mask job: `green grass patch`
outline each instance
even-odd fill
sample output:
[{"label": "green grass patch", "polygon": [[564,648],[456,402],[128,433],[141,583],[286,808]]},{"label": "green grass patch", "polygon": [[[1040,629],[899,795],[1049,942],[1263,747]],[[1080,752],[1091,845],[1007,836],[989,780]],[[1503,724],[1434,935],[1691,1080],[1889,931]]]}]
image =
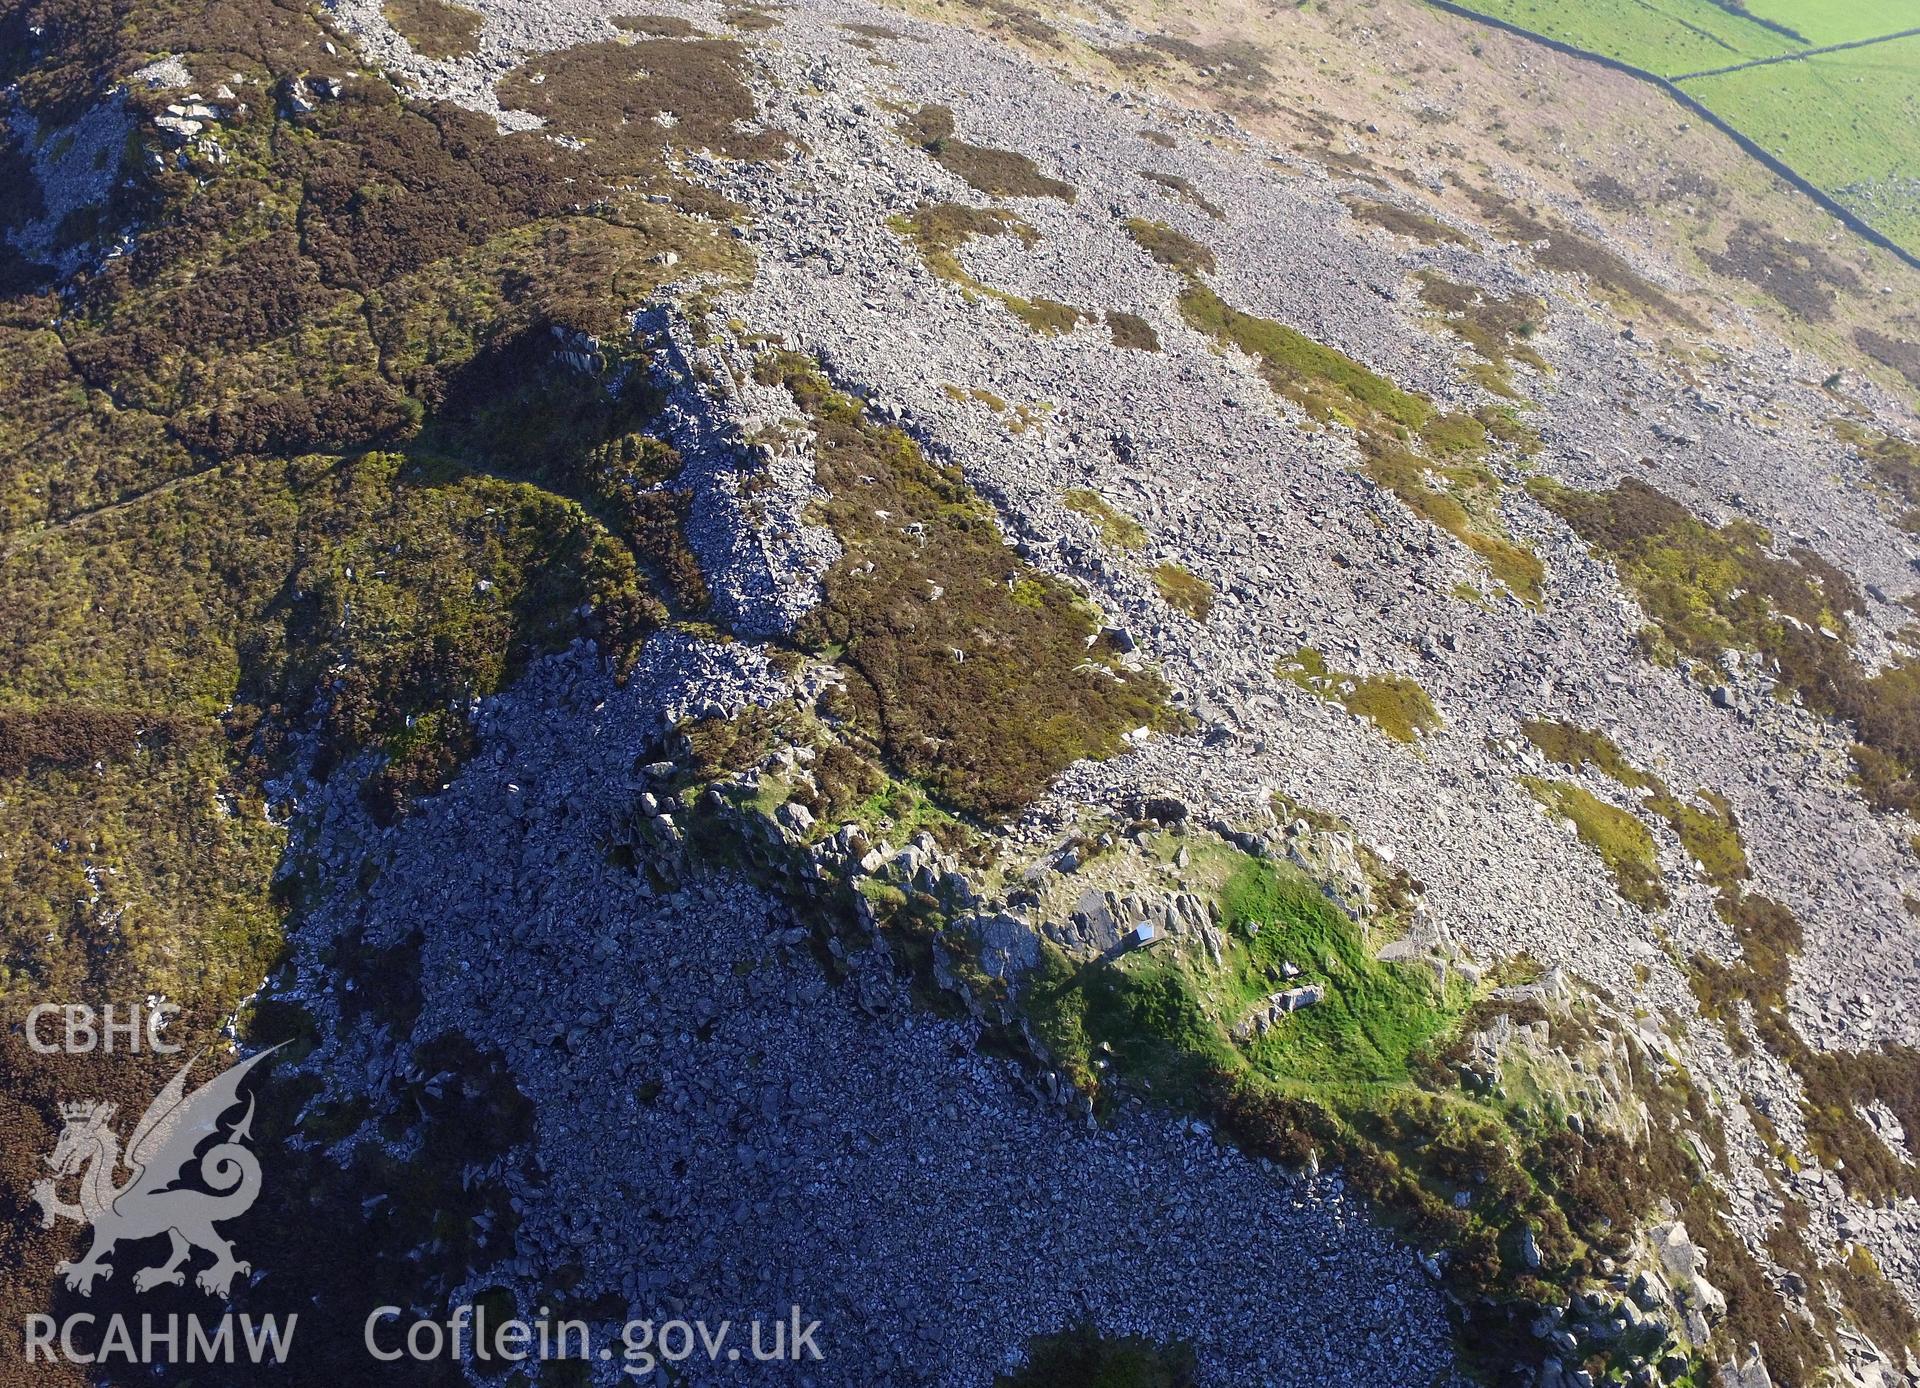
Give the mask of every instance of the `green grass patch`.
[{"label": "green grass patch", "polygon": [[1068,182],[1041,173],[1033,161],[1025,155],[959,140],[953,136],[953,111],[944,105],[925,105],[903,119],[898,128],[901,134],[979,192],[997,196],[1052,197],[1071,203],[1078,191]]},{"label": "green grass patch", "polygon": [[1914,12],[1908,0],[1744,0],[1741,7],[1754,17],[1789,28],[1806,42],[1818,46],[1851,41],[1914,27]]},{"label": "green grass patch", "polygon": [[1578,4],[1560,0],[1474,0],[1468,8],[1582,48],[1612,56],[1665,76],[1796,51],[1794,41],[1738,12],[1738,7],[1718,5],[1711,0],[1599,0]]},{"label": "green grass patch", "polygon": [[1548,758],[1575,771],[1590,766],[1629,791],[1641,794],[1642,808],[1669,824],[1687,851],[1700,863],[1704,878],[1724,892],[1735,893],[1751,875],[1738,825],[1726,800],[1712,791],[1701,791],[1699,804],[1687,801],[1674,794],[1659,777],[1632,764],[1606,735],[1563,722],[1529,719],[1520,724],[1524,735]]},{"label": "green grass patch", "polygon": [[1573,824],[1581,841],[1596,853],[1612,875],[1620,895],[1643,911],[1652,912],[1671,904],[1663,885],[1656,844],[1646,826],[1633,813],[1614,807],[1583,788],[1570,783],[1529,776],[1520,781],[1540,804]]},{"label": "green grass patch", "polygon": [[1138,521],[1113,506],[1095,491],[1083,488],[1070,490],[1062,495],[1062,504],[1067,508],[1092,519],[1106,545],[1120,552],[1131,552],[1142,548],[1147,540],[1146,530]]},{"label": "green grass patch", "polygon": [[1223,926],[1237,944],[1227,978],[1215,994],[1237,1016],[1283,984],[1285,964],[1299,970],[1298,982],[1325,985],[1326,1000],[1280,1019],[1271,1032],[1250,1044],[1249,1055],[1257,1069],[1290,1085],[1321,1087],[1396,1085],[1410,1080],[1412,1059],[1444,1032],[1465,1007],[1465,990],[1440,991],[1427,971],[1377,961],[1360,926],[1331,904],[1308,878],[1264,860],[1245,858],[1235,866],[1220,892]]},{"label": "green grass patch", "polygon": [[[1913,188],[1920,157],[1920,35],[1865,47],[1681,82],[1682,88],[1818,187],[1909,251],[1920,252],[1920,197]],[[1901,29],[1920,27],[1920,17],[1910,12]]]},{"label": "green grass patch", "polygon": [[831,816],[838,822],[852,822],[868,830],[892,835],[897,839],[905,839],[922,830],[933,833],[936,839],[946,842],[962,829],[961,823],[920,786],[912,782],[889,778],[882,787],[849,807],[843,815]]},{"label": "green grass patch", "polygon": [[937,276],[959,285],[971,293],[997,301],[1038,333],[1057,334],[1071,331],[1082,318],[1094,316],[1067,304],[1045,298],[1030,300],[989,285],[967,272],[957,252],[975,236],[1012,235],[1029,247],[1038,240],[1038,233],[1025,221],[1001,209],[979,209],[957,204],[936,204],[921,207],[909,216],[891,218],[889,225],[918,249],[929,269]]},{"label": "green grass patch", "polygon": [[[1696,1133],[1712,1147],[1723,1141],[1713,1113],[1687,1081],[1618,1046],[1618,1020],[1584,1003],[1560,1010],[1474,993],[1454,976],[1443,986],[1428,966],[1382,963],[1365,929],[1336,908],[1295,868],[1214,845],[1195,848],[1192,870],[1213,884],[1221,910],[1222,957],[1218,966],[1198,946],[1171,946],[1082,965],[1049,951],[1023,1002],[1035,1034],[1065,1071],[1096,1096],[1133,1090],[1183,1111],[1207,1111],[1244,1151],[1294,1166],[1310,1158],[1338,1166],[1349,1190],[1372,1201],[1404,1238],[1445,1253],[1444,1283],[1463,1300],[1477,1363],[1500,1369],[1533,1340],[1525,1327],[1537,1300],[1561,1302],[1630,1251],[1636,1230],[1665,1200],[1679,1209],[1722,1273],[1737,1333],[1767,1345],[1771,1363],[1804,1365],[1812,1337],[1782,1331],[1778,1300],[1757,1265],[1728,1231],[1685,1134]],[[1632,1140],[1593,1124],[1576,1133],[1564,1122],[1570,1101],[1510,1055],[1500,1086],[1472,1094],[1461,1086],[1471,1036],[1505,1014],[1516,1024],[1549,1025],[1556,1050],[1575,1055],[1627,1054],[1621,1081],[1647,1105],[1650,1127]],[[1276,989],[1308,982],[1325,986],[1324,1001],[1276,1018],[1264,1033],[1238,1025]],[[1873,1092],[1909,1103],[1891,1066],[1875,1072]],[[1530,1231],[1541,1257],[1536,1270],[1519,1255],[1523,1231]]]},{"label": "green grass patch", "polygon": [[[1249,1063],[1262,1075],[1296,1093],[1346,1094],[1409,1082],[1417,1055],[1443,1034],[1465,1007],[1468,994],[1458,984],[1443,993],[1430,972],[1375,960],[1364,931],[1296,870],[1231,852],[1220,891],[1223,929],[1229,942],[1220,970],[1200,955],[1158,950],[1079,965],[1050,950],[1031,982],[1027,1011],[1049,1049],[1078,1076],[1095,1078],[1102,1056],[1128,1077],[1145,1080],[1161,1098],[1197,1102],[1211,1075]],[[1324,984],[1326,1000],[1281,1018],[1270,1031],[1240,1047],[1228,1033],[1273,991],[1296,984]]]},{"label": "green grass patch", "polygon": [[[1024,1001],[1036,1034],[1065,1071],[1096,1092],[1132,1088],[1187,1111],[1209,1112],[1250,1153],[1296,1166],[1313,1155],[1340,1168],[1349,1188],[1374,1202],[1405,1236],[1427,1248],[1446,1248],[1449,1285],[1474,1296],[1545,1292],[1531,1271],[1508,1259],[1522,1223],[1538,1229],[1549,1276],[1564,1276],[1582,1267],[1558,1194],[1531,1175],[1540,1137],[1499,1108],[1464,1094],[1447,1059],[1474,1018],[1472,991],[1452,975],[1444,987],[1430,967],[1380,962],[1365,929],[1340,911],[1296,869],[1222,848],[1196,855],[1196,867],[1215,873],[1222,913],[1222,962],[1217,968],[1199,948],[1156,950],[1107,963],[1076,964],[1049,954]],[[1276,990],[1311,982],[1326,988],[1324,1001],[1275,1018],[1265,1032],[1248,1024]]]},{"label": "green grass patch", "polygon": [[1164,266],[1189,275],[1212,271],[1217,267],[1213,253],[1202,243],[1162,223],[1144,218],[1130,218],[1127,225],[1130,236],[1156,261]]},{"label": "green grass patch", "polygon": [[1920,26],[1911,6],[1880,0],[1844,7],[1821,0],[1768,0],[1759,4],[1688,0],[1472,0],[1478,12],[1677,81],[1686,93],[1908,250],[1920,250],[1920,202],[1912,188],[1920,151],[1920,37],[1899,38],[1837,52],[1814,53],[1815,48],[1898,33]]},{"label": "green grass patch", "polygon": [[1213,590],[1211,585],[1179,564],[1170,560],[1155,566],[1150,575],[1162,598],[1168,605],[1200,622],[1205,622],[1210,614],[1213,601]]},{"label": "green grass patch", "polygon": [[1276,675],[1368,721],[1395,740],[1409,745],[1443,726],[1443,721],[1423,688],[1412,678],[1396,674],[1362,676],[1331,669],[1319,652],[1310,647],[1301,647],[1290,657],[1276,664]]}]

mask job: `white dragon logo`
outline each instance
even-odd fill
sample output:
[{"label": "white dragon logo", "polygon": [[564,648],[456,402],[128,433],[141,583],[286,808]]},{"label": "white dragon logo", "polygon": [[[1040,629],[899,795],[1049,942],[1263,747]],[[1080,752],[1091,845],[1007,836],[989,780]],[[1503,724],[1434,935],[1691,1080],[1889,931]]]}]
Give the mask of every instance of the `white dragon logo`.
[{"label": "white dragon logo", "polygon": [[[215,1263],[196,1274],[196,1286],[211,1296],[226,1298],[234,1276],[252,1271],[249,1263],[234,1260],[232,1245],[212,1227],[245,1213],[260,1194],[261,1172],[256,1156],[242,1144],[250,1137],[253,1101],[225,1138],[199,1155],[200,1145],[220,1132],[220,1121],[240,1100],[239,1085],[251,1069],[280,1047],[275,1046],[231,1067],[187,1096],[187,1076],[199,1055],[189,1059],[154,1100],[134,1128],[123,1157],[111,1124],[116,1105],[98,1102],[62,1105],[64,1128],[48,1161],[57,1177],[35,1183],[32,1194],[43,1210],[43,1228],[62,1218],[93,1226],[93,1242],[81,1262],[61,1262],[55,1267],[69,1289],[90,1297],[95,1278],[110,1279],[114,1270],[101,1260],[121,1241],[138,1241],[166,1234],[172,1243],[165,1263],[135,1273],[132,1285],[139,1293],[161,1285],[184,1286],[182,1265],[197,1247],[214,1255]],[[81,1175],[77,1206],[60,1201],[55,1183],[77,1173]],[[197,1155],[202,1191],[180,1184]],[[113,1180],[123,1162],[132,1174],[118,1187]]]}]

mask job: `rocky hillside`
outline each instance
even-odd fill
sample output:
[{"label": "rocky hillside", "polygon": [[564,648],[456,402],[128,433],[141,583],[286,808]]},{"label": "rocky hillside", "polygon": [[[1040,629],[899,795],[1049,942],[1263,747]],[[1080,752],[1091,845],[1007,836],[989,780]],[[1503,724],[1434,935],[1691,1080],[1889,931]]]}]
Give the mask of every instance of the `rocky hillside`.
[{"label": "rocky hillside", "polygon": [[[372,1363],[360,1329],[372,1306],[557,1308],[617,1337],[634,1316],[817,1317],[826,1364],[755,1367],[790,1383],[1920,1384],[1920,338],[1920,274],[1847,234],[1649,89],[1421,5],[1027,9],[1016,0],[712,4],[0,0],[0,892],[4,913],[0,1246],[7,1314],[205,1309],[201,1293],[107,1282],[85,1303],[54,1275],[80,1236],[43,1226],[31,1192],[75,1096],[137,1112],[175,1069],[160,1056],[40,1056],[23,1043],[35,1003],[170,1000],[177,1039],[235,1054],[284,1040],[254,1120],[265,1194],[229,1231],[252,1265],[233,1308],[303,1316],[299,1352],[260,1383],[626,1382],[622,1364]],[[3,1360],[5,1382],[90,1382],[84,1370]],[[738,1379],[696,1360],[676,1382]]]}]

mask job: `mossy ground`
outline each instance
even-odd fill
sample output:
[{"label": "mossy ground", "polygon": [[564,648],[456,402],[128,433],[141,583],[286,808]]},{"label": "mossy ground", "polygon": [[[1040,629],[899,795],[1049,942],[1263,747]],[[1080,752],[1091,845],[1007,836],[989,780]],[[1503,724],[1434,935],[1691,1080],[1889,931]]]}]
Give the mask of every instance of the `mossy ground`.
[{"label": "mossy ground", "polygon": [[1139,522],[1118,509],[1093,490],[1081,488],[1070,490],[1062,495],[1062,504],[1092,520],[1106,545],[1120,552],[1133,552],[1143,547],[1147,539],[1146,531]]},{"label": "mossy ground", "polygon": [[1281,323],[1247,314],[1224,303],[1212,290],[1196,279],[1190,280],[1178,298],[1178,308],[1191,327],[1238,348],[1259,363],[1263,375],[1276,392],[1292,400],[1314,418],[1335,420],[1359,428],[1377,421],[1397,437],[1426,428],[1438,413],[1429,402],[1402,390],[1349,357]]},{"label": "mossy ground", "polygon": [[1443,725],[1441,717],[1423,688],[1410,677],[1394,674],[1362,676],[1331,669],[1319,652],[1305,646],[1275,667],[1277,676],[1319,697],[1344,707],[1350,714],[1366,719],[1395,740],[1409,745]]},{"label": "mossy ground", "polygon": [[483,22],[481,14],[447,0],[385,0],[384,11],[388,20],[420,55],[436,60],[447,60],[467,55],[476,48]]},{"label": "mossy ground", "polygon": [[1736,893],[1751,874],[1738,825],[1725,799],[1709,789],[1700,791],[1697,801],[1686,801],[1672,792],[1661,778],[1632,764],[1605,734],[1561,722],[1531,719],[1521,722],[1522,733],[1549,759],[1575,770],[1591,767],[1639,797],[1643,810],[1666,822],[1699,866],[1704,879],[1728,894]]},{"label": "mossy ground", "polygon": [[[218,994],[259,978],[276,939],[265,884],[282,836],[267,820],[254,777],[281,764],[283,739],[294,728],[318,733],[320,775],[361,749],[386,746],[394,755],[365,791],[389,814],[408,791],[437,789],[458,753],[468,700],[495,690],[528,659],[590,630],[579,611],[630,609],[643,624],[650,599],[627,550],[576,505],[525,485],[484,477],[410,481],[404,458],[376,453],[356,459],[254,464],[31,539],[0,563],[17,601],[0,701],[32,700],[43,709],[86,709],[101,699],[191,731],[184,745],[136,752],[99,775],[28,767],[8,792],[18,842],[5,888],[19,984],[83,979],[183,998]],[[47,902],[92,896],[113,930],[52,928]],[[73,897],[50,878],[91,867],[104,890]],[[52,851],[61,842],[87,846],[79,854]]]},{"label": "mossy ground", "polygon": [[1538,432],[1520,416],[1515,407],[1507,405],[1490,405],[1476,410],[1474,416],[1481,424],[1489,437],[1507,446],[1523,461],[1531,458],[1540,448],[1541,438]]},{"label": "mossy ground", "polygon": [[1396,496],[1411,510],[1455,537],[1481,558],[1492,578],[1521,601],[1538,606],[1545,581],[1545,567],[1531,548],[1508,537],[1497,512],[1503,484],[1486,466],[1472,461],[1436,465],[1405,448],[1391,443],[1363,444],[1365,473]]},{"label": "mossy ground", "polygon": [[1572,823],[1581,841],[1595,852],[1612,875],[1620,895],[1643,911],[1654,912],[1671,904],[1663,884],[1657,848],[1649,830],[1633,813],[1613,806],[1582,787],[1567,782],[1527,776],[1520,781],[1543,807]]},{"label": "mossy ground", "polygon": [[1629,477],[1609,494],[1583,493],[1538,477],[1529,484],[1538,499],[1561,516],[1595,548],[1614,560],[1676,654],[1712,661],[1727,649],[1760,649],[1785,642],[1783,616],[1809,627],[1844,625],[1844,614],[1862,609],[1862,600],[1850,581],[1805,549],[1779,557],[1771,533],[1751,522],[1737,519],[1716,527],[1649,485]]},{"label": "mossy ground", "polygon": [[1544,374],[1550,367],[1527,342],[1536,334],[1546,314],[1545,302],[1525,294],[1502,296],[1475,286],[1462,284],[1433,271],[1419,271],[1415,276],[1423,303],[1455,335],[1477,353],[1486,369],[1475,377],[1496,394],[1518,399],[1519,393],[1512,380],[1511,369],[1516,361]]},{"label": "mossy ground", "polygon": [[979,236],[1012,235],[1027,245],[1033,245],[1039,235],[1025,221],[1001,209],[974,208],[959,204],[935,204],[921,207],[909,216],[891,218],[889,226],[917,249],[931,272],[978,296],[997,301],[1038,333],[1055,334],[1070,332],[1087,314],[1071,305],[1044,298],[1030,300],[984,283],[965,269],[958,252],[970,240]]},{"label": "mossy ground", "polygon": [[992,513],[953,468],[934,463],[906,433],[865,418],[860,403],[834,389],[811,362],[794,356],[767,356],[759,366],[763,379],[785,383],[817,431],[816,474],[827,494],[818,511],[842,542],[843,556],[826,577],[823,602],[808,619],[802,638],[818,652],[829,652],[852,676],[853,712],[881,746],[892,769],[929,787],[947,804],[968,814],[997,818],[1035,799],[1053,775],[1077,758],[1111,756],[1129,731],[1167,721],[1163,684],[1149,671],[1128,670],[1090,648],[1099,618],[1068,586],[1018,559],[1005,544]]},{"label": "mossy ground", "polygon": [[1524,433],[1505,418],[1494,431],[1479,417],[1446,413],[1425,398],[1402,389],[1354,359],[1282,323],[1243,312],[1224,302],[1202,277],[1215,264],[1208,248],[1161,224],[1136,218],[1128,224],[1131,236],[1155,259],[1183,277],[1176,305],[1184,321],[1195,330],[1252,358],[1269,387],[1315,420],[1343,425],[1357,433],[1367,475],[1417,514],[1448,532],[1482,558],[1495,580],[1529,605],[1539,604],[1545,568],[1528,547],[1509,538],[1498,510],[1503,484],[1485,462],[1492,434],[1510,446],[1524,446]]},{"label": "mossy ground", "polygon": [[[850,823],[878,841],[900,844],[924,830],[951,852],[968,852],[977,846],[979,830],[949,809],[927,785],[887,770],[885,748],[856,722],[830,722],[816,713],[777,715],[750,705],[732,718],[691,719],[677,730],[685,740],[688,777],[681,792],[757,766],[778,748],[809,748],[814,756],[801,768],[761,776],[760,785],[749,802],[764,818],[771,818],[779,806],[790,801],[804,806],[815,818],[809,838],[819,839]],[[863,889],[882,884],[863,882]]]},{"label": "mossy ground", "polygon": [[1150,575],[1163,600],[1170,606],[1201,622],[1205,622],[1211,613],[1213,598],[1212,586],[1177,562],[1165,561],[1155,566]]},{"label": "mossy ground", "polygon": [[1920,807],[1920,655],[1905,650],[1870,676],[1855,658],[1848,616],[1865,611],[1865,597],[1847,575],[1809,548],[1793,546],[1782,556],[1768,530],[1740,518],[1715,527],[1647,483],[1628,477],[1610,493],[1586,493],[1534,477],[1528,489],[1612,563],[1655,625],[1655,656],[1716,666],[1728,649],[1759,654],[1785,696],[1797,695],[1816,712],[1852,723],[1856,740],[1852,751],[1861,792],[1876,808],[1910,811]]},{"label": "mossy ground", "polygon": [[1041,173],[1030,157],[960,140],[953,136],[953,113],[949,107],[928,104],[907,116],[899,125],[900,133],[979,192],[1000,196],[1050,197],[1072,202],[1077,192],[1071,183]]}]

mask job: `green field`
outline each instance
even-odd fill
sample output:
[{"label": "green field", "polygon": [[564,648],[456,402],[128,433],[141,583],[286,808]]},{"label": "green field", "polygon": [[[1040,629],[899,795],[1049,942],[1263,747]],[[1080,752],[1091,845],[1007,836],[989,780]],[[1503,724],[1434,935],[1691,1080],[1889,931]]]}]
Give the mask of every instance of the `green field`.
[{"label": "green field", "polygon": [[[1590,51],[1615,57],[1666,77],[1794,52],[1799,45],[1759,23],[1737,16],[1707,0],[1464,0],[1471,9]],[[1775,0],[1779,8],[1795,8],[1794,0]]]},{"label": "green field", "polygon": [[1851,41],[1920,26],[1920,0],[1750,0],[1744,7],[1753,15],[1791,29],[1816,46]]},{"label": "green field", "polygon": [[[1835,52],[1813,52],[1826,45],[1861,42],[1920,28],[1920,0],[1754,0],[1741,11],[1706,0],[1468,0],[1477,12],[1666,77],[1816,186],[1911,252],[1920,253],[1920,37],[1901,37]],[[1793,31],[1798,40],[1768,24]]]},{"label": "green field", "polygon": [[1684,82],[1684,89],[1879,230],[1913,250],[1920,251],[1920,36]]}]

